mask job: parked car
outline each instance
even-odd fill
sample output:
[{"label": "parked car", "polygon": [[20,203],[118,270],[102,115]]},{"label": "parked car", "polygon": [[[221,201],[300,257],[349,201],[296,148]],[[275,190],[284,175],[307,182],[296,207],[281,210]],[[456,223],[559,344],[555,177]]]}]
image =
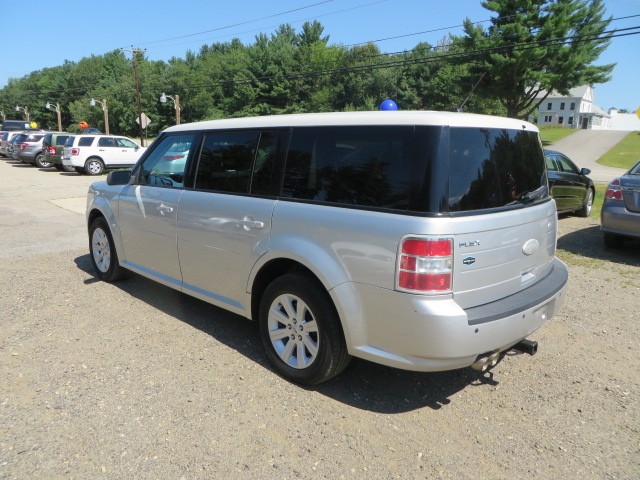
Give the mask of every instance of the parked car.
[{"label": "parked car", "polygon": [[45,158],[45,161],[58,170],[62,171],[63,170],[71,172],[75,171],[74,166],[69,166],[65,167],[62,163],[62,157],[64,149],[64,144],[71,134],[64,132],[48,132],[43,139],[43,150]]},{"label": "parked car", "polygon": [[18,146],[23,140],[27,138],[29,132],[23,131],[25,132],[20,132],[10,141],[7,150],[8,157],[14,160],[18,160]]},{"label": "parked car", "polygon": [[2,135],[0,142],[0,155],[6,158],[12,158],[11,150],[10,152],[9,147],[10,143],[14,140],[16,136],[17,136],[24,132],[18,131],[5,131]]},{"label": "parked car", "polygon": [[601,227],[604,237],[604,242],[607,247],[614,248],[620,247],[626,239],[640,238],[640,160],[622,176],[614,179],[607,188],[601,214]]},{"label": "parked car", "polygon": [[35,133],[29,132],[24,139],[23,139],[13,148],[17,153],[17,160],[42,168],[47,168],[51,165],[45,161],[43,150],[43,139],[46,132]]},{"label": "parked car", "polygon": [[545,160],[547,165],[549,184],[552,196],[556,203],[557,211],[561,213],[570,212],[574,212],[579,216],[584,217],[588,217],[591,211],[595,194],[595,187],[594,183],[588,176],[592,171],[587,168],[583,168],[579,169],[574,162],[561,152],[550,150],[544,150]]},{"label": "parked car", "polygon": [[86,217],[91,261],[100,280],[114,281],[130,270],[210,303],[257,321],[266,354],[277,372],[292,381],[315,385],[338,374],[354,356],[398,368],[420,371],[437,371],[471,366],[481,371],[493,366],[512,348],[534,354],[537,344],[525,339],[559,310],[566,296],[567,267],[555,257],[557,221],[556,207],[549,194],[544,158],[537,127],[519,120],[461,113],[379,111],[272,116],[212,121],[174,126],[164,131],[131,170],[110,171],[105,182],[93,183],[88,192]]},{"label": "parked car", "polygon": [[6,131],[22,131],[27,130],[31,128],[29,122],[24,120],[6,120],[6,119],[2,121],[1,130]]},{"label": "parked car", "polygon": [[98,175],[104,172],[108,168],[132,167],[147,148],[140,146],[127,137],[106,135],[92,135],[82,134],[69,136],[65,142],[62,162],[63,166],[72,167],[79,173],[83,174]]}]

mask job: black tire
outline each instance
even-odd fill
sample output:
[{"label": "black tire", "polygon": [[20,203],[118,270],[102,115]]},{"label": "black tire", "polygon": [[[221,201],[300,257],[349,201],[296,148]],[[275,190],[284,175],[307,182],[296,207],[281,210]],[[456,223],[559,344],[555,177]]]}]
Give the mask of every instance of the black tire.
[{"label": "black tire", "polygon": [[591,188],[587,192],[582,208],[575,213],[581,217],[589,217],[591,212],[594,198],[594,192]]},{"label": "black tire", "polygon": [[607,248],[616,249],[622,247],[624,242],[623,238],[618,235],[606,232],[603,235],[604,243]]},{"label": "black tire", "polygon": [[96,273],[97,277],[106,282],[112,282],[120,279],[126,276],[126,270],[119,265],[117,254],[109,227],[106,221],[103,217],[97,217],[91,224],[89,228],[89,244],[91,261]]},{"label": "black tire", "polygon": [[[66,165],[62,165],[62,169],[66,172],[70,172],[71,173],[73,172],[77,172],[77,171],[76,167]],[[84,169],[80,169],[82,170],[82,172],[78,172],[84,174]]]},{"label": "black tire", "polygon": [[[337,375],[345,369],[351,358],[347,351],[346,343],[338,315],[331,299],[324,287],[312,277],[301,273],[290,273],[277,278],[266,289],[261,299],[259,314],[259,330],[268,357],[278,373],[285,378],[297,383],[312,385],[322,383]],[[298,308],[301,302],[305,307],[301,312]],[[282,357],[288,357],[286,362]]]},{"label": "black tire", "polygon": [[53,164],[53,166],[56,170],[61,171],[65,170],[64,169],[62,165],[60,164]]},{"label": "black tire", "polygon": [[35,156],[35,165],[40,168],[48,168],[52,166],[52,163],[45,160],[45,156],[42,152]]},{"label": "black tire", "polygon": [[74,169],[71,171],[74,171],[78,173],[79,174],[84,175],[86,172],[84,168],[82,167],[70,167]]},{"label": "black tire", "polygon": [[92,175],[100,175],[104,173],[105,167],[103,162],[100,158],[96,157],[90,157],[85,163],[84,169],[87,174]]}]

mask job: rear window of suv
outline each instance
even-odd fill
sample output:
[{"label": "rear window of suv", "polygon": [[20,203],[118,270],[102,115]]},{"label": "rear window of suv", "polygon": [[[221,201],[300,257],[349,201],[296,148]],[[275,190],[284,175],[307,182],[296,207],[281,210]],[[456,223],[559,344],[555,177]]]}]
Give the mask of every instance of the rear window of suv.
[{"label": "rear window of suv", "polygon": [[449,212],[458,212],[489,209],[525,203],[548,196],[544,156],[537,133],[525,131],[481,128],[452,128],[450,132],[449,185]]}]

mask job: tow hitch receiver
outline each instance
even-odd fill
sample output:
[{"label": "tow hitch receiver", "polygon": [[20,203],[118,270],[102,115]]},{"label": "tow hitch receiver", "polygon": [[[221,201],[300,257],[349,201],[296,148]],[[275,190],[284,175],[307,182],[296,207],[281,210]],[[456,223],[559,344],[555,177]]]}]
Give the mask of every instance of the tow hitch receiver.
[{"label": "tow hitch receiver", "polygon": [[512,347],[512,349],[530,355],[536,355],[538,347],[538,342],[530,340],[523,339]]}]

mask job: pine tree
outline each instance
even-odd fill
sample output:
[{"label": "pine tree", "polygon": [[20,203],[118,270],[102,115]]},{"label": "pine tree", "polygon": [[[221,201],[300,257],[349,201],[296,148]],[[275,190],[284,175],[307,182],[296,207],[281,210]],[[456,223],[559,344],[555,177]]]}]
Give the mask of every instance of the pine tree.
[{"label": "pine tree", "polygon": [[465,20],[465,35],[461,42],[468,54],[472,55],[473,60],[471,69],[476,78],[482,78],[477,93],[486,97],[500,99],[507,111],[508,117],[525,118],[532,113],[547,96],[537,97],[544,91],[548,94],[555,90],[562,94],[568,94],[568,90],[576,86],[607,82],[615,64],[597,66],[593,64],[610,43],[611,34],[607,30],[612,18],[603,19],[605,12],[602,0],[493,0],[481,2],[483,7],[497,14],[491,21],[491,26],[487,29],[473,24],[469,19]]}]

